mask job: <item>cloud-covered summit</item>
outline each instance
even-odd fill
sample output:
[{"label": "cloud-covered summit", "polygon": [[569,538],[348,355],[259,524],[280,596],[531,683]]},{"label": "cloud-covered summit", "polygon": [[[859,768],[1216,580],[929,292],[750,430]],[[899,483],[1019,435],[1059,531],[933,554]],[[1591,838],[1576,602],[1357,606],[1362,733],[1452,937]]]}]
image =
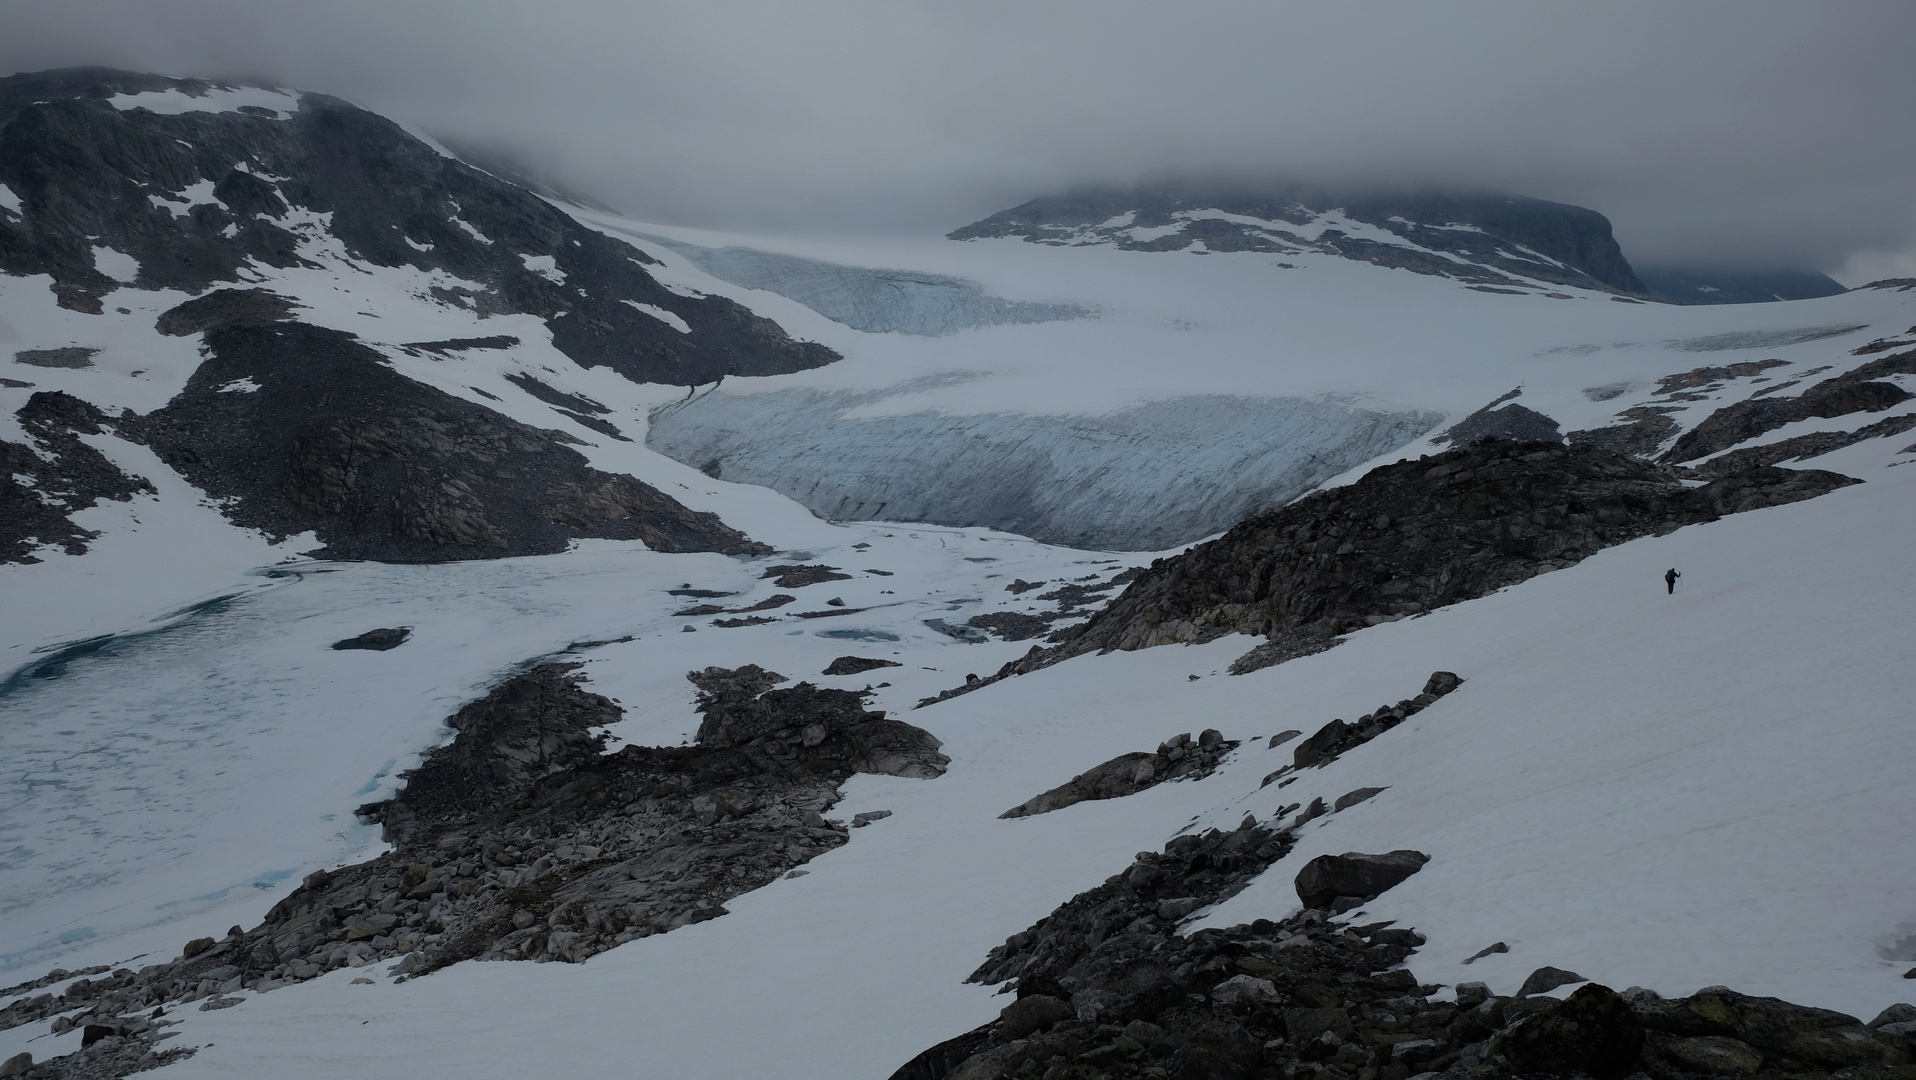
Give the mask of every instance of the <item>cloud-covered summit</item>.
[{"label": "cloud-covered summit", "polygon": [[940,232],[1037,195],[1082,183],[1130,184],[1164,171],[1232,171],[1339,183],[1383,180],[1512,191],[1593,208],[1612,219],[1624,250],[1637,265],[1714,263],[1889,268],[1916,242],[1916,214],[1907,198],[1916,152],[1905,132],[1916,76],[1900,52],[1916,35],[1916,7],[1883,2],[1807,5],[1729,2],[1548,7],[1514,3],[1296,5],[1207,0],[1178,5],[986,2],[959,6],[860,2],[602,5],[570,0],[541,5],[353,0],[319,6],[270,0],[85,0],[56,6],[4,0],[0,71],[95,63],[218,77],[256,76],[334,94],[463,142],[495,148],[639,217],[745,228],[907,228]]}]

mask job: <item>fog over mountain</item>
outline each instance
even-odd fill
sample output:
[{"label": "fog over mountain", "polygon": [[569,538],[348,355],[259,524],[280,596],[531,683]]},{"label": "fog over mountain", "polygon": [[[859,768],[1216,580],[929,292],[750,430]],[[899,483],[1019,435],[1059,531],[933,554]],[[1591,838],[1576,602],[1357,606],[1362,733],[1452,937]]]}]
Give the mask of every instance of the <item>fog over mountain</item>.
[{"label": "fog over mountain", "polygon": [[526,168],[640,218],[720,227],[945,230],[1072,183],[1133,183],[1169,173],[1283,174],[1332,183],[1492,188],[1587,206],[1608,215],[1634,264],[1832,271],[1850,284],[1911,268],[1916,216],[1907,197],[1916,148],[1905,136],[1916,76],[1898,52],[1916,33],[1916,9],[1896,2],[1621,4],[1571,9],[1510,3],[1285,5],[1222,0],[1177,5],[983,2],[959,6],[860,2],[601,5],[570,0],[538,5],[350,0],[318,6],[274,0],[83,0],[64,4],[0,2],[0,71],[95,63],[184,74],[257,77],[335,94]]}]

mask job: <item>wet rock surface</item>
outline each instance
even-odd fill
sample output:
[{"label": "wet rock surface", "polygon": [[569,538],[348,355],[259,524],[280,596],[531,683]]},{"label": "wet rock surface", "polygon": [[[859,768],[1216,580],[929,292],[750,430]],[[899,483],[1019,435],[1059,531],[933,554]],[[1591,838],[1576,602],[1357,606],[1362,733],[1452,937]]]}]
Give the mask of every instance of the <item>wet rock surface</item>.
[{"label": "wet rock surface", "polygon": [[[0,1029],[83,1010],[77,1018],[59,1017],[60,1030],[86,1023],[132,1029],[138,1012],[198,1002],[202,1008],[227,1007],[244,999],[220,997],[244,989],[267,991],[341,968],[403,957],[398,972],[412,977],[467,959],[577,962],[623,943],[725,915],[724,901],[768,883],[847,841],[848,829],[821,816],[838,800],[837,786],[857,771],[918,778],[936,777],[948,763],[931,734],[864,708],[864,695],[797,684],[755,666],[692,672],[704,721],[692,747],[626,747],[607,755],[600,729],[623,718],[618,705],[581,687],[573,664],[545,664],[515,677],[450,717],[454,741],[428,754],[394,799],[361,808],[363,816],[383,824],[395,850],[365,864],[313,872],[255,928],[190,942],[176,960],[76,982],[61,995],[24,996],[0,1011]],[[65,1057],[37,1076],[93,1076]],[[150,1043],[129,1059],[151,1068]]]},{"label": "wet rock surface", "polygon": [[1225,739],[1217,730],[1209,729],[1195,740],[1186,732],[1163,742],[1154,753],[1139,752],[1119,755],[1001,814],[1000,818],[1020,818],[1054,811],[1082,802],[1125,797],[1167,781],[1203,779],[1211,774],[1228,754],[1240,745],[1239,741]]},{"label": "wet rock surface", "polygon": [[0,563],[38,563],[34,550],[44,545],[57,547],[72,556],[85,553],[88,541],[100,534],[75,524],[70,515],[106,500],[129,502],[136,493],[154,491],[146,480],[128,475],[79,437],[114,430],[116,423],[91,404],[60,391],[36,391],[16,414],[32,445],[0,440],[0,531]]},{"label": "wet rock surface", "polygon": [[[211,355],[167,406],[120,426],[222,504],[222,511],[235,523],[281,537],[315,530],[328,557],[413,562],[555,553],[580,536],[638,541],[660,551],[769,552],[708,513],[695,512],[639,480],[596,470],[557,433],[538,429],[401,376],[385,365],[383,357],[345,333],[295,321],[266,325],[226,325],[205,334]],[[224,392],[236,383],[258,387],[244,392]]]},{"label": "wet rock surface", "polygon": [[[98,315],[102,297],[119,287],[173,288],[192,293],[241,280],[247,265],[286,268],[311,265],[300,246],[321,228],[363,266],[440,271],[456,280],[439,301],[484,314],[524,313],[543,319],[557,348],[582,366],[607,366],[636,381],[699,385],[729,374],[764,375],[815,368],[839,358],[825,346],[791,340],[778,326],[726,298],[672,293],[645,271],[654,260],[633,246],[581,225],[536,195],[441,154],[384,118],[320,94],[288,96],[284,108],[168,113],[108,104],[114,94],[171,90],[201,96],[219,85],[88,67],[19,75],[0,80],[0,178],[22,198],[24,214],[0,217],[0,269],[16,275],[47,274],[61,306]],[[279,318],[257,301],[230,295],[174,317],[163,333],[193,333],[195,324],[234,323],[224,305],[256,305],[241,320]],[[120,283],[94,268],[93,246],[112,247],[138,262],[138,280]],[[641,304],[670,312],[695,330],[687,335],[635,306]],[[193,203],[187,191],[209,181],[212,197]]]}]

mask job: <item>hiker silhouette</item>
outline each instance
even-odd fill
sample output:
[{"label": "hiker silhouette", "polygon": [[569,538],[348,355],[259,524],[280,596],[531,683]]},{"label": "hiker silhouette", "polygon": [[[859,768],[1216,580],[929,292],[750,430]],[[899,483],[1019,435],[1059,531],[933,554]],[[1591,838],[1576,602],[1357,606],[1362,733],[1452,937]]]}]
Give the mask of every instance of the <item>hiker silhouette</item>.
[{"label": "hiker silhouette", "polygon": [[1675,568],[1670,568],[1663,577],[1666,583],[1667,594],[1673,594],[1674,590],[1674,586],[1681,575]]}]

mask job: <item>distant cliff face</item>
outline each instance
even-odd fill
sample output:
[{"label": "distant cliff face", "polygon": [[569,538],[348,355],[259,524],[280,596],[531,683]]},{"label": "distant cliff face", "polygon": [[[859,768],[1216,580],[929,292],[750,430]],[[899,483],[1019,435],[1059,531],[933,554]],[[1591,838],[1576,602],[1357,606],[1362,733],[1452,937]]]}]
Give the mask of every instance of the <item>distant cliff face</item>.
[{"label": "distant cliff face", "polygon": [[1639,269],[1639,274],[1653,298],[1676,305],[1702,305],[1760,303],[1805,299],[1836,295],[1849,291],[1844,286],[1820,272],[1795,270],[1750,271],[1715,268],[1656,267]]},{"label": "distant cliff face", "polygon": [[1182,184],[1136,190],[1094,188],[1038,198],[952,232],[951,240],[1018,236],[1031,242],[1061,245],[1108,244],[1132,251],[1260,251],[1280,254],[1316,251],[1492,287],[1542,282],[1634,295],[1647,292],[1623,255],[1604,216],[1584,208],[1517,196],[1426,193],[1398,194],[1341,194],[1301,185],[1264,186]]},{"label": "distant cliff face", "polygon": [[779,326],[722,297],[681,295],[660,285],[644,268],[653,261],[637,248],[582,226],[538,197],[439,152],[390,121],[330,97],[93,69],[77,69],[0,79],[0,177],[18,208],[0,209],[0,269],[15,275],[49,274],[62,307],[95,314],[115,288],[171,288],[197,293],[215,284],[252,280],[250,269],[311,266],[311,244],[337,244],[349,259],[366,267],[408,267],[446,275],[432,300],[484,314],[526,313],[544,319],[558,348],[583,366],[609,366],[635,381],[695,385],[729,374],[766,375],[816,368],[839,358],[826,346],[792,341]]}]

